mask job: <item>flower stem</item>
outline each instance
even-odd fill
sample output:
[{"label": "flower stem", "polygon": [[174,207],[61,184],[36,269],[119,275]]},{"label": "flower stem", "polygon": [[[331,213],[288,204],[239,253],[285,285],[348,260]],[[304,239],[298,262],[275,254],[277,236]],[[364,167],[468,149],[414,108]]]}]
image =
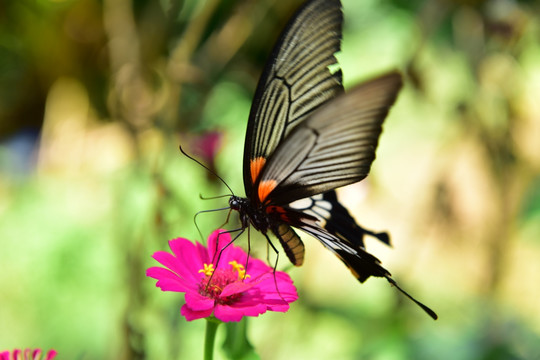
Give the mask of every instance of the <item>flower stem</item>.
[{"label": "flower stem", "polygon": [[204,355],[204,360],[213,360],[214,347],[215,337],[217,331],[218,325],[222,322],[217,319],[210,316],[207,320],[206,330],[205,334]]}]

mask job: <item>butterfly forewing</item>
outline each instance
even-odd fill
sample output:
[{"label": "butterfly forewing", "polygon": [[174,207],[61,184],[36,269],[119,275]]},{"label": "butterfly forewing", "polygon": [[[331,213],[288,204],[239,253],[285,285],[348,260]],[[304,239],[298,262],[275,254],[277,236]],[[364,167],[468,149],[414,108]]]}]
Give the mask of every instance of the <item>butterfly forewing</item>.
[{"label": "butterfly forewing", "polygon": [[268,160],[261,174],[259,184],[272,186],[259,193],[261,201],[267,200],[274,204],[284,204],[360,181],[367,176],[375,156],[375,152],[384,119],[395,100],[402,83],[399,73],[390,73],[353,88],[351,91],[334,98],[294,129],[283,141]]},{"label": "butterfly forewing", "polygon": [[341,71],[330,71],[329,66],[338,63],[334,54],[340,50],[343,17],[340,0],[314,0],[306,3],[293,17],[275,46],[257,87],[249,118],[244,153],[244,184],[247,196],[253,196],[254,185],[268,158],[293,128],[329,100],[343,92]]}]

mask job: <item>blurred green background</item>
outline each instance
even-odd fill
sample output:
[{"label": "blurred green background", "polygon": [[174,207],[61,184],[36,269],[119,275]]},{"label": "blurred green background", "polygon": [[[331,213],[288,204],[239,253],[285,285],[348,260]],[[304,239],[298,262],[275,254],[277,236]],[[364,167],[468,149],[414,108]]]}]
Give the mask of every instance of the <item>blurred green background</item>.
[{"label": "blurred green background", "polygon": [[[154,251],[168,249],[167,241],[178,236],[201,241],[192,220],[196,211],[227,206],[226,199],[202,200],[198,197],[228,194],[222,185],[177,150],[179,144],[215,168],[239,196],[243,194],[241,163],[245,129],[251,100],[262,66],[278,33],[300,1],[258,0],[19,0],[0,3],[0,350],[29,347],[56,348],[61,359],[202,359],[204,321],[187,322],[179,315],[182,294],[160,292],[144,270],[156,264],[150,257]],[[371,176],[362,182],[340,190],[339,196],[363,226],[390,232],[394,246],[391,250],[368,238],[367,246],[401,285],[440,314],[434,322],[382,279],[371,279],[361,286],[335,256],[306,235],[306,265],[290,270],[301,297],[286,314],[266,314],[249,322],[250,339],[261,359],[540,359],[540,5],[538,1],[494,0],[343,0],[345,17],[343,48],[339,55],[346,87],[395,67],[404,72],[406,84],[385,125]],[[197,218],[205,237],[225,220],[225,211]],[[266,257],[265,240],[254,235],[255,255]]]}]

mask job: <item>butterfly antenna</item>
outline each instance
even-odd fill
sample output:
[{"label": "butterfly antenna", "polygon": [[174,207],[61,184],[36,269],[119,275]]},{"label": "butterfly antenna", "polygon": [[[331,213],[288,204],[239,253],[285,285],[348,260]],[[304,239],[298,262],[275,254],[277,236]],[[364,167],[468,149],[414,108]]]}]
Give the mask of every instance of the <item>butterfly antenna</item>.
[{"label": "butterfly antenna", "polygon": [[201,194],[199,194],[200,199],[203,200],[211,200],[218,199],[226,197],[230,197],[230,195],[221,195],[210,197],[206,197]]},{"label": "butterfly antenna", "polygon": [[204,213],[216,212],[219,211],[230,210],[230,207],[225,207],[223,208],[213,209],[209,210],[205,210],[199,211],[194,215],[193,220],[198,232],[200,236],[201,241],[203,242],[203,236],[201,231],[198,225],[197,220],[198,215]]},{"label": "butterfly antenna", "polygon": [[204,168],[209,172],[215,176],[227,187],[231,194],[232,195],[234,195],[234,192],[232,190],[228,185],[217,173],[213,171],[205,165],[193,157],[189,155],[182,149],[181,145],[180,144],[179,148],[183,155],[184,155],[191,160],[195,162]]},{"label": "butterfly antenna", "polygon": [[417,300],[409,294],[399,286],[397,284],[391,277],[387,276],[385,276],[385,277],[391,285],[395,286],[399,291],[411,300],[424,310],[427,314],[435,320],[439,319],[438,318],[438,315],[431,309]]}]

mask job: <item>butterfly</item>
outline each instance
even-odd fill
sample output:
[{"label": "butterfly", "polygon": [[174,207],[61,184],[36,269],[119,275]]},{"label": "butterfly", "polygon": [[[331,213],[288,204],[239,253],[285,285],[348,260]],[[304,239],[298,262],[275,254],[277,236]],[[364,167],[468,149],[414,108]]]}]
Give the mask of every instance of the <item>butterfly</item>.
[{"label": "butterfly", "polygon": [[304,262],[304,244],[294,229],[299,229],[316,238],[342,261],[361,283],[372,277],[383,277],[436,320],[436,313],[401,289],[376,257],[367,252],[363,240],[365,235],[371,235],[389,245],[387,233],[375,233],[359,226],[343,205],[338,202],[334,189],[363,180],[368,174],[373,161],[383,123],[402,86],[401,75],[397,72],[390,72],[355,87],[345,93],[342,83],[342,74],[335,55],[340,49],[343,18],[341,2],[337,0],[307,0],[291,19],[280,36],[267,62],[257,86],[248,121],[243,160],[243,178],[246,197],[230,196],[229,208],[238,212],[241,225],[240,233],[251,226],[263,234],[273,247],[268,234],[272,232],[279,241],[292,264],[299,266]]}]

